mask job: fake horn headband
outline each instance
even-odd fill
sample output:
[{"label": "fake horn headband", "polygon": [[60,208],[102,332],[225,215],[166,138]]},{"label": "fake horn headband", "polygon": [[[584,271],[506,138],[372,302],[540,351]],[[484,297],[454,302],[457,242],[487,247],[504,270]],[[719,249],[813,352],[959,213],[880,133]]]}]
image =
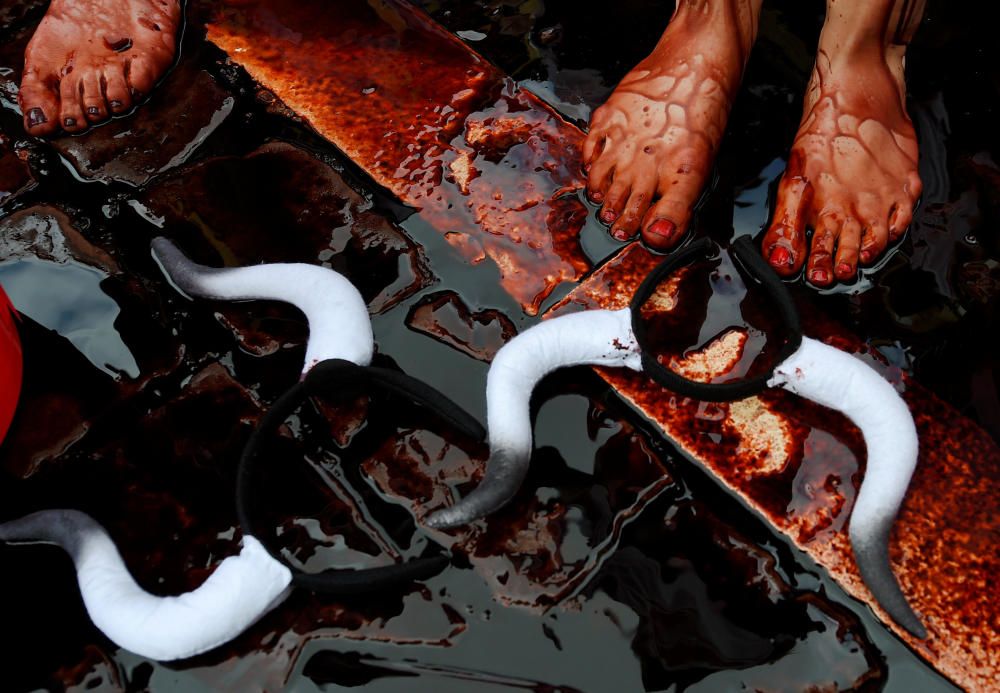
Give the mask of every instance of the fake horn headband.
[{"label": "fake horn headband", "polygon": [[280,398],[262,418],[243,451],[237,472],[237,511],[243,532],[241,553],[224,559],[199,588],[178,596],[159,597],[146,592],[134,581],[110,536],[92,517],[75,510],[45,510],[0,525],[0,541],[19,543],[51,542],[63,548],[74,562],[84,603],[94,624],[118,645],[150,659],[164,661],[191,657],[230,641],[285,599],[296,585],[317,592],[343,595],[369,592],[432,576],[449,564],[446,556],[428,556],[393,565],[361,570],[331,570],[308,574],[289,564],[270,540],[255,531],[253,481],[263,442],[306,398],[335,386],[340,390],[383,389],[433,410],[441,419],[471,438],[482,440],[486,434],[478,422],[437,391],[401,373],[369,366],[375,348],[367,307],[357,290],[347,279],[332,270],[305,264],[276,264],[239,268],[213,269],[193,263],[169,241],[159,237],[153,241],[153,253],[167,277],[187,295],[224,300],[271,299],[291,303],[304,312],[311,327],[302,379]]},{"label": "fake horn headband", "polygon": [[516,494],[527,472],[532,450],[532,434],[529,407],[532,389],[546,374],[563,367],[579,365],[625,367],[642,372],[676,393],[705,401],[728,401],[747,397],[769,387],[780,387],[846,415],[861,431],[867,446],[867,468],[850,517],[849,536],[859,571],[877,601],[893,619],[916,637],[926,638],[926,631],[907,602],[892,571],[888,553],[889,534],[916,465],[918,446],[917,435],[911,414],[894,388],[862,361],[814,339],[802,336],[797,312],[784,284],[757,254],[747,235],[734,242],[733,253],[748,273],[762,284],[786,326],[788,337],[771,372],[737,382],[703,383],[689,380],[661,365],[646,344],[646,333],[639,311],[665,277],[684,264],[714,255],[716,246],[706,238],[667,258],[641,284],[628,308],[616,311],[590,310],[549,319],[519,334],[497,353],[487,379],[487,423],[491,453],[485,475],[479,486],[455,505],[430,515],[425,522],[433,528],[450,528],[473,521],[499,509]]}]

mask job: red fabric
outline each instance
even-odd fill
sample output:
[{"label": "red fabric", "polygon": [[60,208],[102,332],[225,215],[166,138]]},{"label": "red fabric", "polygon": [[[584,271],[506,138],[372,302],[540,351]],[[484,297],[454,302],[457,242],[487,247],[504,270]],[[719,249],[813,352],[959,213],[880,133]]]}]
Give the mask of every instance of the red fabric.
[{"label": "red fabric", "polygon": [[0,442],[5,435],[13,417],[22,382],[22,352],[15,320],[16,313],[5,292],[0,286]]}]

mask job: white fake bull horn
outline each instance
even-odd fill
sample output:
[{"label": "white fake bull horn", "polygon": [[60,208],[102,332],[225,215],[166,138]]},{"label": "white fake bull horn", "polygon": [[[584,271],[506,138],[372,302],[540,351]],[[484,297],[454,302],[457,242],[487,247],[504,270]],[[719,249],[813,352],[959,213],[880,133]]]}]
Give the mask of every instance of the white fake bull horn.
[{"label": "white fake bull horn", "polygon": [[369,314],[363,298],[350,281],[332,269],[301,263],[275,263],[235,268],[213,268],[194,263],[166,238],[158,237],[151,242],[153,255],[168,278],[182,291],[190,296],[224,300],[275,300],[293,304],[306,315],[310,331],[303,373],[320,361],[335,358],[347,360],[360,365],[369,365],[375,348]]},{"label": "white fake bull horn", "polygon": [[910,411],[894,388],[869,366],[851,355],[813,339],[804,338],[801,346],[795,353],[776,368],[769,385],[778,386],[832,409],[840,411],[860,429],[866,444],[867,454],[866,471],[851,513],[849,531],[852,549],[861,575],[875,599],[894,620],[917,638],[927,638],[926,630],[907,602],[892,571],[889,559],[889,540],[892,527],[905,495],[917,462],[918,436]]},{"label": "white fake bull horn", "polygon": [[487,378],[487,416],[490,456],[485,475],[478,487],[453,506],[435,512],[426,519],[427,526],[441,529],[466,524],[491,513],[503,506],[516,494],[528,470],[533,445],[530,415],[530,400],[533,389],[545,375],[560,368],[577,365],[620,366],[641,370],[638,346],[632,335],[629,309],[616,311],[595,310],[566,315],[539,323],[516,337],[501,348],[493,360]]},{"label": "white fake bull horn", "polygon": [[199,588],[177,596],[155,596],[142,589],[131,576],[113,542],[103,527],[87,514],[74,510],[45,510],[0,525],[0,541],[15,543],[40,542],[56,544],[67,552],[75,564],[80,590],[88,613],[95,625],[117,645],[144,657],[160,661],[176,660],[200,654],[231,640],[284,600],[290,592],[291,572],[278,562],[251,536],[244,536],[241,554],[224,559]]},{"label": "white fake bull horn", "polygon": [[[837,349],[805,337],[800,348],[777,367],[768,385],[784,388],[844,414],[861,429],[868,449],[867,471],[851,517],[849,535],[860,573],[876,599],[893,619],[917,637],[926,638],[926,631],[908,604],[892,572],[888,558],[889,533],[915,467],[917,455],[917,435],[910,411],[894,389],[865,363]],[[641,351],[632,330],[630,309],[611,312],[602,310],[586,311],[546,320],[519,335],[499,350],[488,373],[487,398],[488,429],[491,454],[485,475],[479,486],[453,506],[430,514],[425,523],[434,528],[448,528],[472,522],[499,509],[516,494],[528,470],[532,448],[530,393],[541,378],[560,367],[579,365],[623,366],[642,371]]]}]

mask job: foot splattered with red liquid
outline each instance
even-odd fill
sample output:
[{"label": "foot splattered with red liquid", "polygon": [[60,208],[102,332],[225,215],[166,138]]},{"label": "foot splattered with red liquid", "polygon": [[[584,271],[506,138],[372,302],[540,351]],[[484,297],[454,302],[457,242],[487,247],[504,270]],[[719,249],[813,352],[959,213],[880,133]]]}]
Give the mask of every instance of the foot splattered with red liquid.
[{"label": "foot splattered with red liquid", "polygon": [[587,189],[591,201],[603,205],[598,218],[611,226],[611,235],[622,241],[632,237],[640,228],[647,243],[662,250],[674,246],[686,230],[694,207],[707,181],[756,31],[760,1],[735,0],[718,3],[681,3],[654,52],[628,74],[603,106],[595,110],[582,156],[589,175]]},{"label": "foot splattered with red liquid", "polygon": [[62,130],[69,133],[83,132],[92,124],[129,110],[137,98],[149,92],[173,61],[176,49],[176,35],[182,15],[179,0],[53,0],[25,52],[25,65],[19,96],[26,131],[33,135],[50,135]]},{"label": "foot splattered with red liquid", "polygon": [[[883,255],[889,243],[898,240],[909,226],[922,186],[917,167],[918,147],[913,125],[906,111],[903,69],[904,46],[870,42],[855,46],[837,25],[841,20],[829,14],[805,100],[804,113],[779,189],[773,221],[763,240],[763,254],[781,276],[794,276],[806,265],[807,281],[821,287],[856,278],[858,265],[871,265]],[[807,227],[813,230],[811,242],[807,240]]]}]

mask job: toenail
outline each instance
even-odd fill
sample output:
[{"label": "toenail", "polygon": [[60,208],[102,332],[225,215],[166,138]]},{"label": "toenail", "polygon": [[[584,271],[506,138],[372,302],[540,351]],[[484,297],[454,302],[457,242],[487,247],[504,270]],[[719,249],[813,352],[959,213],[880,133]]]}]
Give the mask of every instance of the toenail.
[{"label": "toenail", "polygon": [[676,230],[676,226],[672,221],[665,219],[658,219],[649,226],[648,231],[651,233],[669,240],[674,234]]},{"label": "toenail", "polygon": [[780,246],[773,248],[770,257],[770,264],[773,266],[791,266],[792,262],[792,257],[787,248]]},{"label": "toenail", "polygon": [[604,222],[609,224],[614,222],[618,216],[616,212],[612,209],[605,209],[600,212],[600,217]]},{"label": "toenail", "polygon": [[853,273],[853,271],[850,265],[846,263],[840,263],[837,267],[837,274],[840,276],[847,276]]},{"label": "toenail", "polygon": [[76,123],[76,119],[71,117],[68,117],[64,119],[64,126],[67,127],[75,127]]},{"label": "toenail", "polygon": [[119,100],[112,100],[109,104],[112,110],[120,110],[123,106],[123,102]]},{"label": "toenail", "polygon": [[872,251],[866,250],[862,250],[860,254],[860,258],[863,263],[868,263],[872,259],[873,255]]},{"label": "toenail", "polygon": [[592,192],[589,196],[592,201],[597,202],[601,202],[603,199],[603,194],[599,192]]},{"label": "toenail", "polygon": [[31,108],[28,113],[28,119],[29,127],[35,127],[48,121],[41,108]]},{"label": "toenail", "polygon": [[87,114],[91,116],[95,116],[95,117],[100,115],[100,110],[97,106],[92,106],[87,108]]},{"label": "toenail", "polygon": [[826,284],[829,280],[829,276],[826,270],[820,269],[815,269],[811,274],[811,279],[813,283],[820,284]]}]

